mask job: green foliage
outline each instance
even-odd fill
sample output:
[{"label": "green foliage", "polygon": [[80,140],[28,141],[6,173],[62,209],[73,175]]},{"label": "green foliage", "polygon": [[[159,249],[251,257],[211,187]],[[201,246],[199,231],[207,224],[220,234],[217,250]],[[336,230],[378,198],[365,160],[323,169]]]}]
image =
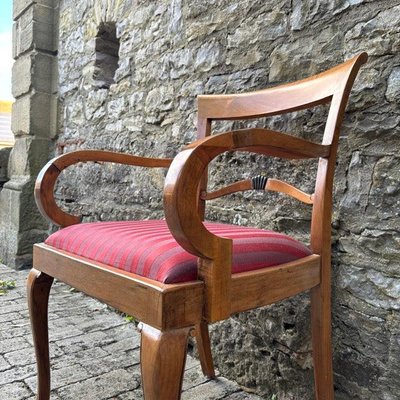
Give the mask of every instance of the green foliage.
[{"label": "green foliage", "polygon": [[10,289],[14,289],[16,286],[16,282],[14,281],[6,281],[0,280],[0,296],[7,294]]},{"label": "green foliage", "polygon": [[130,315],[127,314],[126,313],[124,317],[125,321],[129,322],[136,323],[136,318]]}]

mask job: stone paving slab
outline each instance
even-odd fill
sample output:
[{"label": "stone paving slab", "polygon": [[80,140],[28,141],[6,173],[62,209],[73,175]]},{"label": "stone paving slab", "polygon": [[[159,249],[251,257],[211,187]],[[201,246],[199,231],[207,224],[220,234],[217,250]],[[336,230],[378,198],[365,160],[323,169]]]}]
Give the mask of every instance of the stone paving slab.
[{"label": "stone paving slab", "polygon": [[[69,287],[59,282],[54,282],[52,289],[49,307],[49,320],[52,374],[52,391],[51,400],[138,400],[143,398],[141,389],[139,355],[140,336],[134,324],[125,321],[123,317],[98,301],[83,294],[71,291]],[[14,271],[0,263],[0,280],[16,280],[16,287],[0,298],[0,398],[10,400],[34,400],[36,391],[36,369],[27,309],[25,284],[28,271]],[[208,400],[212,399],[241,400],[260,400],[260,397],[243,392],[237,384],[221,377],[216,380],[209,380],[203,376],[198,360],[188,356],[183,386],[182,400]]]}]

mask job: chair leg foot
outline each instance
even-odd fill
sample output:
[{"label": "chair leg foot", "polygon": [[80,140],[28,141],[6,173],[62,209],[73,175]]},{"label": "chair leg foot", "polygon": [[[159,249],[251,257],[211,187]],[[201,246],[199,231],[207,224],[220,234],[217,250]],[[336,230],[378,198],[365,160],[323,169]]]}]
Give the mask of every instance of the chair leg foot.
[{"label": "chair leg foot", "polygon": [[313,357],[314,369],[315,391],[317,400],[334,400],[333,378],[331,332],[331,304],[330,291],[322,289],[320,285],[311,290],[311,313],[312,335]]},{"label": "chair leg foot", "polygon": [[207,322],[203,321],[198,325],[196,326],[195,333],[201,367],[204,375],[212,379],[215,378],[215,372],[211,350],[210,340],[208,326]]},{"label": "chair leg foot", "polygon": [[188,339],[191,327],[184,328],[167,331],[161,331],[147,325],[143,324],[141,334],[141,366],[143,390],[145,400],[179,400],[180,398],[187,348]]},{"label": "chair leg foot", "polygon": [[53,282],[53,278],[37,270],[32,269],[28,276],[27,285],[27,296],[32,330],[33,340],[36,355],[37,367],[37,400],[50,400],[50,368],[49,353],[48,330],[48,301],[50,289]]}]

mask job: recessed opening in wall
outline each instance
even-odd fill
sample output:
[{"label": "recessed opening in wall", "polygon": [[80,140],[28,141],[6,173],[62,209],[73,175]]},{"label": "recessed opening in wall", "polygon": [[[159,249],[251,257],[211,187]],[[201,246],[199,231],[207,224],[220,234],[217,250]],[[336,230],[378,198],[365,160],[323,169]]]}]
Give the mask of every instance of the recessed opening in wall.
[{"label": "recessed opening in wall", "polygon": [[98,33],[95,39],[95,65],[93,77],[95,85],[100,88],[109,88],[112,83],[114,83],[114,79],[115,73],[118,67],[119,53],[120,42],[116,34],[116,26],[114,22],[107,22],[100,25],[98,29]]}]

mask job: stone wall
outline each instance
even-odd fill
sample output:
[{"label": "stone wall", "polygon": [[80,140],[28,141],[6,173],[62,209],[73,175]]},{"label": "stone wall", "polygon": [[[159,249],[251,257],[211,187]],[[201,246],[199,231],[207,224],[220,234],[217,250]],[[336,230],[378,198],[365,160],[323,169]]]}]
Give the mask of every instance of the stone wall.
[{"label": "stone wall", "polygon": [[38,212],[33,196],[34,181],[41,168],[48,159],[50,152],[54,146],[51,140],[55,135],[56,98],[55,93],[57,84],[56,61],[57,40],[55,18],[58,14],[57,10],[58,0],[15,0],[13,6],[14,25],[13,30],[13,56],[15,60],[12,75],[12,93],[15,98],[12,110],[12,120],[11,127],[15,137],[15,143],[9,158],[7,174],[3,180],[4,186],[0,193],[0,259],[10,267],[19,268],[28,268],[31,264],[33,243],[43,240],[48,229],[48,225]]},{"label": "stone wall", "polygon": [[[361,51],[367,51],[370,57],[354,88],[343,126],[335,190],[333,284],[335,377],[336,399],[393,400],[400,398],[400,312],[399,162],[400,130],[400,1],[337,0],[329,1],[305,0],[229,1],[225,0],[93,1],[61,0],[59,26],[59,126],[55,149],[56,154],[83,148],[109,149],[148,156],[174,156],[182,145],[195,139],[196,95],[203,93],[221,93],[251,90],[307,76],[332,66]],[[214,326],[212,338],[216,362],[221,372],[269,399],[275,394],[280,399],[312,399],[312,377],[307,295],[277,305],[235,316],[228,321]],[[148,172],[112,165],[83,165],[66,172],[57,193],[65,206],[89,220],[152,218],[162,216],[161,190],[165,172],[157,170]],[[309,209],[279,195],[245,194],[210,203],[207,217],[233,223],[280,229],[307,241]],[[315,165],[296,161],[284,163],[260,157],[227,154],[215,163],[210,173],[211,184],[216,186],[259,172],[296,183],[305,190],[313,190]],[[300,136],[319,140],[326,109],[321,108],[250,124],[288,130]],[[98,42],[105,26],[110,32],[112,45],[107,47]],[[117,71],[110,77],[110,70],[116,65],[103,59],[113,58],[118,45]],[[228,129],[232,124],[217,124],[216,130]]]}]

